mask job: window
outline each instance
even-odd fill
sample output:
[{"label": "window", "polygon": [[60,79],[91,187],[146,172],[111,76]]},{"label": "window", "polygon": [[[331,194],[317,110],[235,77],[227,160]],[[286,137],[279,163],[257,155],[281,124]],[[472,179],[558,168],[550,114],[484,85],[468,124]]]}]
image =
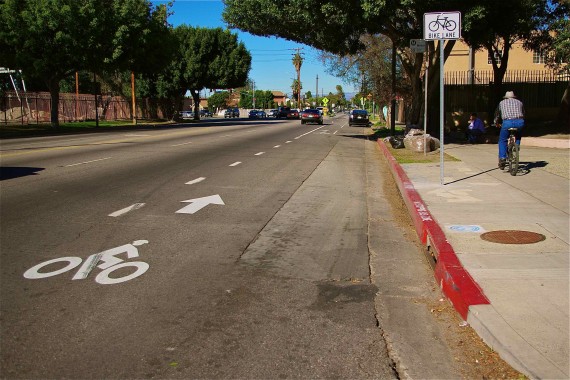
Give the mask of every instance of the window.
[{"label": "window", "polygon": [[533,51],[533,63],[538,64],[544,64],[545,62],[545,56],[543,51]]},{"label": "window", "polygon": [[[498,63],[496,64],[501,64],[502,50],[498,50],[498,51],[494,53],[495,59],[495,61]],[[490,54],[488,54],[488,64],[492,64],[492,58]]]}]

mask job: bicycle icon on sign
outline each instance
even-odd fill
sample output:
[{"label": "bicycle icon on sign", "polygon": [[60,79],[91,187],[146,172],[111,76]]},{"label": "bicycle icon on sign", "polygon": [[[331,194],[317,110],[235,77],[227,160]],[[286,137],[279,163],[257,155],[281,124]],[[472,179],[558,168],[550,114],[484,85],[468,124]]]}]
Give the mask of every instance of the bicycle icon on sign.
[{"label": "bicycle icon on sign", "polygon": [[[127,262],[115,256],[125,252],[128,258],[140,257],[136,247],[149,243],[145,240],[137,240],[131,244],[127,244],[91,255],[84,261],[79,257],[63,257],[50,260],[40,263],[27,270],[23,275],[26,279],[42,279],[58,275],[69,271],[78,267],[83,261],[83,264],[72,278],[72,280],[81,280],[86,279],[93,269],[96,267],[102,270],[95,278],[96,282],[104,285],[115,284],[125,282],[140,276],[146,272],[149,268],[149,263],[138,261]],[[117,277],[110,277],[115,270],[133,267],[135,272]],[[57,263],[68,263],[62,268],[48,272],[40,271],[44,268]]]},{"label": "bicycle icon on sign", "polygon": [[428,25],[429,30],[433,32],[439,31],[440,27],[447,31],[455,31],[457,26],[456,22],[448,19],[450,17],[446,16],[442,17],[441,16],[437,16],[436,20],[431,21]]}]

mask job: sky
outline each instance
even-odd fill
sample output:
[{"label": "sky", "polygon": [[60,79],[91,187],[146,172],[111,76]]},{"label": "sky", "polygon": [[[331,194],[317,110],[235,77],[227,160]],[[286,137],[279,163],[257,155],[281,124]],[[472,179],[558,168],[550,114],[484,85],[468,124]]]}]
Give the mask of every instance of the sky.
[{"label": "sky", "polygon": [[[341,79],[332,76],[326,73],[324,65],[319,60],[319,51],[308,46],[283,39],[274,37],[259,37],[236,29],[231,31],[237,34],[239,40],[243,42],[252,55],[252,62],[249,76],[255,83],[255,89],[281,91],[291,96],[291,85],[296,76],[295,68],[292,63],[292,58],[297,48],[302,48],[301,53],[304,59],[301,69],[301,82],[303,86],[302,93],[310,91],[314,97],[317,86],[317,74],[318,76],[318,93],[336,93],[336,85],[341,85],[345,93],[356,92],[351,84],[343,83]],[[222,18],[224,3],[220,0],[176,0],[171,10],[174,14],[169,17],[168,22],[174,26],[183,24],[202,27],[227,27]],[[167,0],[150,0],[155,4],[167,3]]]}]

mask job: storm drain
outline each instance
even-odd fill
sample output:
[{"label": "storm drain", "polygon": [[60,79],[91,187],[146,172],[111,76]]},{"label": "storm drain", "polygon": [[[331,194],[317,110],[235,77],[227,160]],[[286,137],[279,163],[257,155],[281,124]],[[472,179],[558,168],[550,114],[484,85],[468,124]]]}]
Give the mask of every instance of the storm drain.
[{"label": "storm drain", "polygon": [[546,239],[545,235],[533,232],[516,230],[499,230],[495,231],[492,231],[481,234],[480,237],[484,240],[491,242],[505,244],[529,244],[536,243],[542,241]]}]

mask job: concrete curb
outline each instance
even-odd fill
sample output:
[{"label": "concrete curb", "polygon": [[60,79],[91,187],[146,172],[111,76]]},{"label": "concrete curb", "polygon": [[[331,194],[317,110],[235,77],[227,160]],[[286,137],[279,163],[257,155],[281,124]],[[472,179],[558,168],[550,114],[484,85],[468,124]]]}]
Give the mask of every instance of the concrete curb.
[{"label": "concrete curb", "polygon": [[418,235],[422,243],[426,245],[427,249],[433,251],[436,259],[435,276],[443,292],[450,300],[463,319],[467,320],[470,305],[486,305],[491,304],[479,286],[461,264],[453,249],[447,240],[443,231],[439,225],[432,217],[424,202],[403,169],[394,158],[382,140],[378,139],[380,149],[388,161],[390,169],[414,223]]}]

